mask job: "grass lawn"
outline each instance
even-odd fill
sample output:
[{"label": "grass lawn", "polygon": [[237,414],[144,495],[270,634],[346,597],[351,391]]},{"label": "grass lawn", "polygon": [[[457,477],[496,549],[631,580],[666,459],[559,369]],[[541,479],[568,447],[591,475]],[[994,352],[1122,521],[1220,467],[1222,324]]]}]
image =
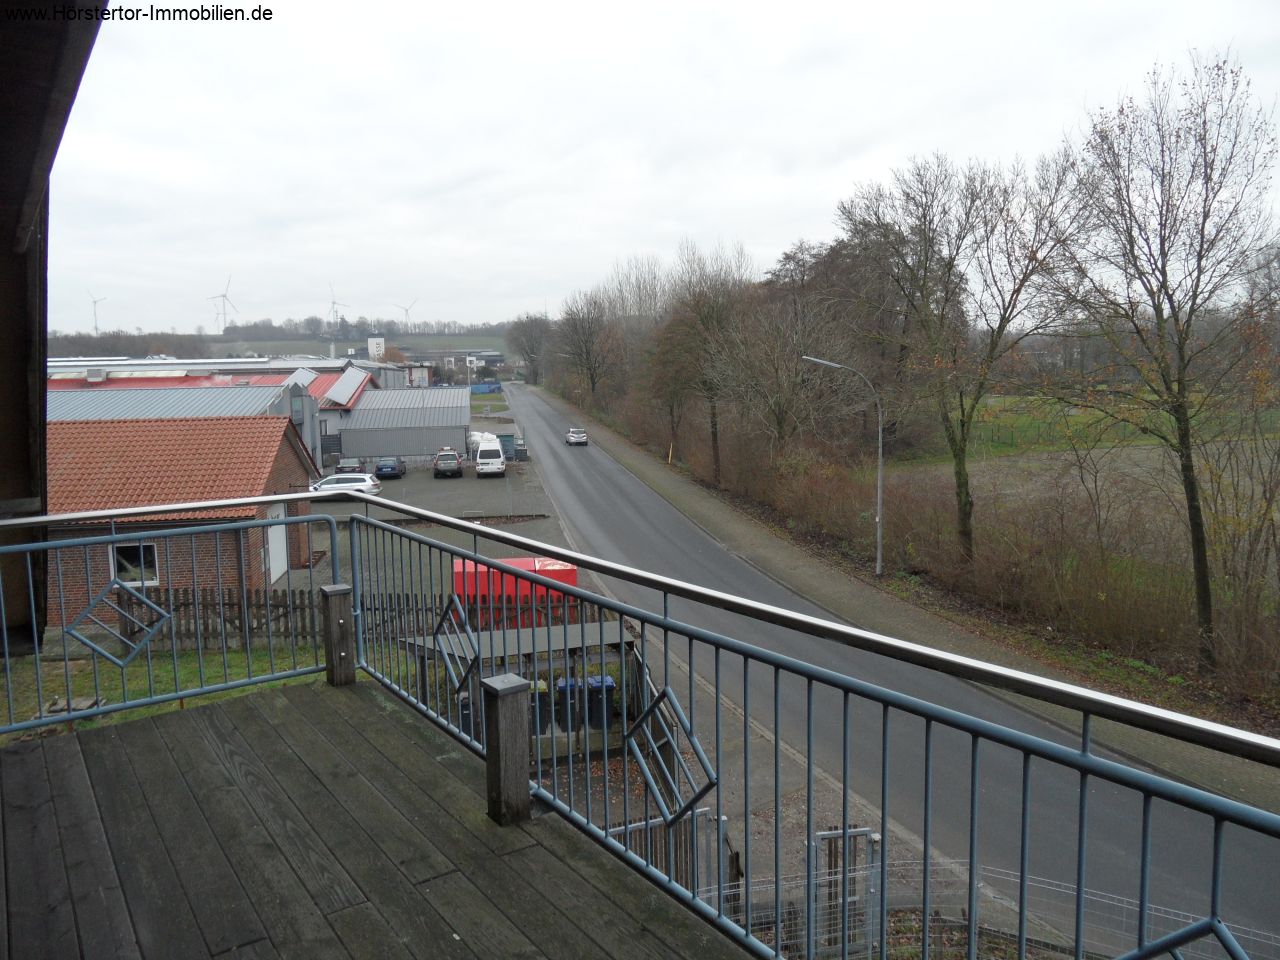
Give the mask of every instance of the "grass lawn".
[{"label": "grass lawn", "polygon": [[[974,423],[971,455],[977,458],[1066,450],[1070,448],[1069,431],[1077,435],[1082,446],[1088,446],[1087,437],[1095,435],[1104,425],[1108,427],[1101,446],[1106,447],[1121,442],[1143,445],[1158,444],[1158,439],[1141,433],[1135,424],[1111,422],[1097,411],[1073,408],[1029,397],[1009,396],[987,397]],[[1266,428],[1271,435],[1280,432],[1280,408],[1268,412],[1265,421]]]},{"label": "grass lawn", "polygon": [[[323,664],[323,651],[308,644],[291,645],[278,639],[270,649],[264,640],[247,653],[242,649],[214,650],[191,651],[156,650],[139,654],[123,669],[101,657],[77,659],[12,657],[0,688],[0,724],[16,723],[36,718],[42,701],[47,715],[54,700],[100,698],[106,707],[199,689]],[[183,707],[186,697],[171,701],[119,711],[97,718],[75,721],[76,726],[84,728]],[[245,687],[201,696],[201,700],[236,695]],[[0,742],[10,741],[33,731],[4,735]]]},{"label": "grass lawn", "polygon": [[489,394],[487,395],[474,395],[471,400],[471,413],[475,415],[496,414],[509,411],[509,406],[500,394]]}]

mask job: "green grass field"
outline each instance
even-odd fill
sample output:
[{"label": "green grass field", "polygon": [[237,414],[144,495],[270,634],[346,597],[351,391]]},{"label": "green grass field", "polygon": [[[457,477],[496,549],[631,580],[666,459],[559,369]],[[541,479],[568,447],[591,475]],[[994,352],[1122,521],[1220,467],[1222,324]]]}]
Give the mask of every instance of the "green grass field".
[{"label": "green grass field", "polygon": [[[1118,443],[1155,444],[1160,441],[1149,435],[1144,435],[1136,424],[1111,422],[1099,412],[1076,408],[1065,408],[1060,404],[1025,397],[997,396],[987,398],[974,423],[971,452],[976,457],[996,457],[1034,452],[1050,452],[1070,449],[1072,436],[1081,447],[1090,445],[1089,438],[1107,428],[1100,445],[1109,446]],[[1265,425],[1270,434],[1280,433],[1280,408],[1269,411]]]},{"label": "green grass field", "polygon": [[[116,705],[168,695],[322,664],[324,654],[307,643],[294,646],[278,639],[270,650],[264,639],[249,653],[242,649],[227,649],[225,662],[222,649],[172,652],[168,650],[153,650],[149,663],[146,654],[140,654],[123,669],[102,658],[65,659],[28,656],[11,658],[0,686],[0,725],[35,719],[43,702],[46,714],[54,700],[100,697],[104,705]],[[90,720],[76,720],[76,726],[101,724],[181,708],[183,700],[123,710]],[[200,700],[236,695],[241,689],[200,696]],[[12,740],[17,734],[0,739]]]}]

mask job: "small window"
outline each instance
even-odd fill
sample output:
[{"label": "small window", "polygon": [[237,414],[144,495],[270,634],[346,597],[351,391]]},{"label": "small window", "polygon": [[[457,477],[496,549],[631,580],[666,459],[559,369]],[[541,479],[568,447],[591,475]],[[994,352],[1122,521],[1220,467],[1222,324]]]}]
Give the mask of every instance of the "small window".
[{"label": "small window", "polygon": [[125,543],[115,545],[112,551],[113,575],[128,586],[159,586],[155,543]]}]

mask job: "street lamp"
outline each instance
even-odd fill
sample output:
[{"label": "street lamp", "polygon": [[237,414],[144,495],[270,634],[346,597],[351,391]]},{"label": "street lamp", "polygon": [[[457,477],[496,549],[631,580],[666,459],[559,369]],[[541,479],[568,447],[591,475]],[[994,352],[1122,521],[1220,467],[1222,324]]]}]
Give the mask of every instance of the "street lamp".
[{"label": "street lamp", "polygon": [[883,443],[883,409],[880,397],[874,386],[866,376],[854,368],[831,361],[803,355],[804,360],[828,367],[844,370],[854,374],[863,380],[871,391],[875,400],[878,420],[877,429],[877,453],[878,457],[876,503],[876,550],[875,573],[877,577],[883,576],[883,476],[884,466]]}]

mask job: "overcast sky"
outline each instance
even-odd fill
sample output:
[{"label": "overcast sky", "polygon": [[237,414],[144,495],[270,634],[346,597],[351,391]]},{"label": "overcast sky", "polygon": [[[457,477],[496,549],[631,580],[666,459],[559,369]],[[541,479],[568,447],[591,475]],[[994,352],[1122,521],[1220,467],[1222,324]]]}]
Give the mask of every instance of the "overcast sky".
[{"label": "overcast sky", "polygon": [[940,150],[958,160],[1033,158],[1080,129],[1089,111],[1138,90],[1155,61],[1183,65],[1190,49],[1235,52],[1268,106],[1280,95],[1280,16],[1273,0],[1033,3],[880,2],[666,3],[333,3],[270,0],[271,23],[103,23],[55,164],[51,194],[50,329],[92,330],[92,291],[102,329],[215,329],[214,296],[229,282],[235,321],[328,315],[331,286],[349,319],[404,316],[396,306],[414,301],[413,320],[501,321],[526,310],[557,309],[565,295],[601,280],[615,261],[642,253],[669,259],[684,236],[704,245],[741,242],[763,270],[794,241],[832,239],[835,206],[860,182],[882,180],[911,157]]}]

